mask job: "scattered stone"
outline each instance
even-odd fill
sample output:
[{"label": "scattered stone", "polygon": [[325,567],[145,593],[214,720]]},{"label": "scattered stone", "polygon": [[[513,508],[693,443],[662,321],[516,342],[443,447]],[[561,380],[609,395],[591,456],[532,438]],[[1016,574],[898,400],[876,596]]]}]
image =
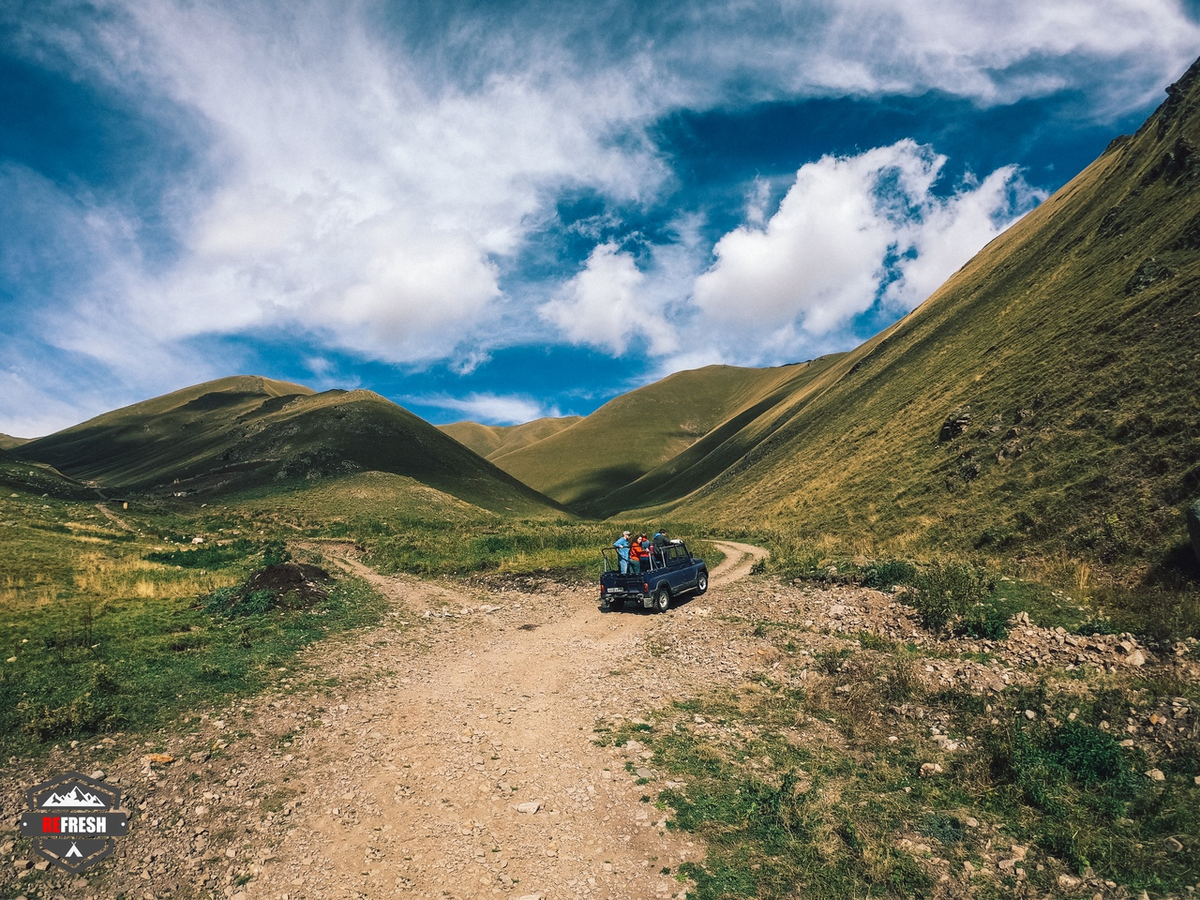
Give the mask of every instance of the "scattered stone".
[{"label": "scattered stone", "polygon": [[952,440],[961,434],[970,426],[972,419],[971,406],[963,406],[955,410],[946,418],[939,432],[939,441],[943,443]]},{"label": "scattered stone", "polygon": [[513,806],[513,809],[521,813],[532,815],[537,813],[541,808],[540,802],[534,801],[528,801]]},{"label": "scattered stone", "polygon": [[1153,768],[1145,772],[1145,775],[1154,781],[1158,781],[1160,782],[1165,780],[1165,775],[1159,768]]},{"label": "scattered stone", "polygon": [[934,775],[943,773],[943,769],[940,764],[932,762],[926,762],[921,765],[920,770],[920,777],[926,778]]}]

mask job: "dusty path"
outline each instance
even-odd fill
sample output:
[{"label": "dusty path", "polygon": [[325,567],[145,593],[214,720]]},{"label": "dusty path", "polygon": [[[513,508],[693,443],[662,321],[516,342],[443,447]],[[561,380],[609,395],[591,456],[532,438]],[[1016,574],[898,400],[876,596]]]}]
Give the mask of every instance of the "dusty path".
[{"label": "dusty path", "polygon": [[[277,860],[263,870],[262,885],[273,896],[366,896],[471,897],[580,896],[644,898],[682,893],[684,884],[660,873],[700,854],[691,842],[662,828],[662,813],[639,799],[645,792],[624,764],[642,765],[640,756],[596,746],[593,728],[599,718],[622,718],[635,700],[662,702],[669,696],[656,681],[613,668],[636,651],[654,615],[603,616],[584,598],[513,594],[503,605],[483,604],[454,590],[407,579],[384,578],[349,560],[346,566],[373,583],[429,627],[444,629],[431,652],[338,705],[324,727],[295,742],[292,780],[304,780],[307,795],[291,818],[294,831]],[[374,656],[390,658],[386,643]]]},{"label": "dusty path", "polygon": [[710,584],[718,585],[735,581],[750,575],[755,564],[769,555],[765,549],[746,544],[729,541],[714,540],[710,542],[726,554],[725,559],[710,572]]},{"label": "dusty path", "polygon": [[109,509],[105,502],[100,502],[95,504],[96,509],[110,521],[124,530],[131,532],[136,531],[126,521]]}]

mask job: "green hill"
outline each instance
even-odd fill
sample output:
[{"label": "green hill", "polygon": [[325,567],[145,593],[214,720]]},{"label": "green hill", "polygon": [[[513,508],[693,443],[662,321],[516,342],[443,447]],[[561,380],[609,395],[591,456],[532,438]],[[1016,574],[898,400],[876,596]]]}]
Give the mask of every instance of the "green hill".
[{"label": "green hill", "polygon": [[[687,499],[674,513],[700,522],[754,530],[765,520],[816,538],[832,536],[857,547],[972,546],[1007,551],[1064,552],[1134,567],[1162,559],[1186,540],[1183,508],[1200,493],[1200,107],[1200,62],[1168,91],[1169,98],[1134,136],[1116,139],[1097,161],[975,257],[913,314],[827,367],[818,390],[803,390],[787,404],[786,418],[741,458]],[[663,502],[669,491],[648,496]]]},{"label": "green hill", "polygon": [[519,449],[544,439],[580,421],[580,416],[542,418],[527,423],[511,426],[489,426],[469,421],[465,421],[438,426],[439,430],[455,439],[479,455],[487,459]]},{"label": "green hill", "polygon": [[595,512],[614,508],[602,499],[670,461],[732,417],[762,401],[782,378],[786,380],[795,367],[760,369],[712,366],[702,369],[677,373],[653,384],[622,395],[575,424],[526,447],[492,455],[490,459],[515,477],[574,509]]},{"label": "green hill", "polygon": [[366,391],[330,391],[318,394],[302,386],[242,375],[202,384],[117,410],[18,448],[20,457],[48,463],[73,478],[113,491],[184,495],[222,494],[251,488],[375,471],[407,476],[447,494],[486,508],[531,513],[549,511],[553,504],[419,418],[386,399]]}]

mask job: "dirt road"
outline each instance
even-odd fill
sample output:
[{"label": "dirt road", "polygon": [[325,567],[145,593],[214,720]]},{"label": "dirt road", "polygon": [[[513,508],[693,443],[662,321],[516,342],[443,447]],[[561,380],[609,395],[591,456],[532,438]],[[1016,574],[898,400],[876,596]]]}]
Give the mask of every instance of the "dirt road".
[{"label": "dirt road", "polygon": [[756,563],[766,558],[768,553],[765,549],[746,544],[729,541],[711,541],[725,556],[721,563],[710,572],[710,584],[717,585],[733,582],[750,575]]},{"label": "dirt road", "polygon": [[[593,588],[569,588],[550,582],[478,591],[406,577],[383,577],[349,555],[339,565],[374,584],[391,602],[386,624],[349,640],[331,641],[310,651],[279,692],[186,721],[152,746],[134,747],[121,735],[56,753],[38,769],[75,769],[120,783],[133,816],[130,836],[119,843],[118,857],[73,881],[72,896],[283,898],[623,898],[683,896],[687,886],[677,875],[681,861],[703,858],[703,848],[665,826],[666,813],[649,802],[665,784],[637,743],[620,748],[602,746],[597,723],[620,723],[696,691],[695,666],[655,665],[646,647],[689,620],[705,616],[760,554],[755,548],[729,543],[708,594],[661,615],[631,610],[602,615]],[[73,880],[53,869],[40,876],[33,860],[16,860],[17,884],[2,896],[58,890]],[[45,777],[32,769],[3,784],[5,815],[20,807],[19,790]],[[325,547],[327,557],[353,549]]]}]

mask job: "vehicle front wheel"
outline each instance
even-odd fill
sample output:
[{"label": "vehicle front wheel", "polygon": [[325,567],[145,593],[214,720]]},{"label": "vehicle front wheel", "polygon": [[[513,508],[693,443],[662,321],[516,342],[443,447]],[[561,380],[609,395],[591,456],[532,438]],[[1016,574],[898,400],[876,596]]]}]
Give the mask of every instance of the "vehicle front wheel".
[{"label": "vehicle front wheel", "polygon": [[654,611],[658,612],[665,612],[670,608],[671,597],[669,589],[666,586],[657,588],[653,596]]}]

